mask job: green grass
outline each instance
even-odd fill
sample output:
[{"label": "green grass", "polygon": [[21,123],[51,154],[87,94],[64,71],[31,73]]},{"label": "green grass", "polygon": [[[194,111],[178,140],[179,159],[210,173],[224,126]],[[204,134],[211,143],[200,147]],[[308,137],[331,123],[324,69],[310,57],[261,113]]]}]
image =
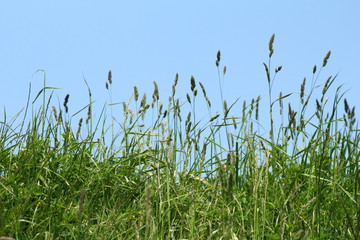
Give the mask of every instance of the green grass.
[{"label": "green grass", "polygon": [[[339,87],[334,90],[334,97],[327,94],[337,76],[329,77],[320,85],[321,73],[331,55],[329,51],[319,68],[314,65],[310,87],[305,78],[298,93],[273,95],[272,86],[282,67],[271,68],[274,36],[269,41],[269,60],[264,64],[269,93],[269,105],[264,105],[269,114],[269,129],[266,134],[260,134],[260,126],[268,124],[259,122],[261,97],[255,98],[249,104],[244,101],[242,108],[235,104],[228,105],[221,94],[222,112],[214,115],[204,85],[191,78],[189,92],[185,98],[176,96],[177,74],[166,106],[161,102],[156,81],[151,103],[147,101],[146,96],[140,97],[137,86],[127,102],[122,103],[123,113],[112,110],[120,104],[115,103],[105,104],[98,119],[94,119],[92,94],[89,88],[89,103],[83,109],[70,115],[71,97],[56,107],[52,107],[52,94],[44,76],[44,87],[25,110],[9,121],[4,110],[4,118],[0,123],[0,236],[8,236],[17,239],[359,239],[360,221],[359,133],[354,108],[350,107]],[[195,114],[198,103],[208,107],[209,117],[198,122]],[[216,65],[221,90],[226,69],[221,67],[221,56],[220,50],[217,55]],[[110,72],[106,85],[112,100],[112,77]],[[288,103],[291,97],[298,100],[298,105]],[[188,105],[190,112],[183,113]]]}]

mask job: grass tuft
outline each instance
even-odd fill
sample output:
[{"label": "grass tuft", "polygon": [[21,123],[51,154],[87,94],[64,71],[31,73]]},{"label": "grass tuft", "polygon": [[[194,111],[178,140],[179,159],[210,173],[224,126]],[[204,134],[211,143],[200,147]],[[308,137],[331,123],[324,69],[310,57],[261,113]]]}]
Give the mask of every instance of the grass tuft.
[{"label": "grass tuft", "polygon": [[[176,89],[179,78],[177,73],[166,105],[160,97],[158,86],[155,80],[151,103],[147,102],[146,93],[141,93],[136,85],[128,101],[123,101],[120,106],[112,101],[112,72],[108,72],[107,86],[111,103],[105,104],[98,117],[94,116],[92,94],[85,80],[89,96],[89,103],[79,111],[73,113],[68,109],[69,94],[65,96],[64,105],[65,117],[61,106],[50,108],[53,95],[46,95],[46,90],[55,88],[46,87],[46,76],[44,72],[44,86],[30,106],[32,110],[29,122],[22,121],[17,125],[17,118],[28,119],[27,109],[9,120],[4,110],[4,116],[0,123],[0,231],[1,239],[292,239],[359,239],[360,217],[360,185],[359,181],[360,151],[360,137],[354,107],[350,105],[338,86],[330,95],[336,76],[325,77],[322,89],[318,88],[322,69],[328,62],[331,52],[327,53],[320,68],[313,67],[311,84],[306,84],[306,78],[301,82],[299,104],[290,100],[291,93],[276,93],[277,98],[273,101],[273,83],[283,67],[271,68],[275,35],[271,35],[269,43],[269,60],[264,64],[269,93],[269,104],[262,104],[262,97],[243,101],[242,108],[238,110],[237,101],[230,103],[222,95],[226,66],[220,66],[221,52],[217,52],[216,60],[222,108],[219,113],[213,109],[203,84],[199,82],[204,98],[197,99],[196,79],[191,75],[190,82],[191,94],[186,93],[186,100],[177,96]],[[209,117],[198,121],[196,108],[204,104],[208,107]],[[122,107],[122,111],[119,118],[111,108]],[[259,120],[267,116],[262,113],[269,113],[269,125]],[[37,98],[42,95],[42,103],[38,107]],[[143,98],[138,104],[140,93]],[[111,111],[108,119],[108,106]]]}]

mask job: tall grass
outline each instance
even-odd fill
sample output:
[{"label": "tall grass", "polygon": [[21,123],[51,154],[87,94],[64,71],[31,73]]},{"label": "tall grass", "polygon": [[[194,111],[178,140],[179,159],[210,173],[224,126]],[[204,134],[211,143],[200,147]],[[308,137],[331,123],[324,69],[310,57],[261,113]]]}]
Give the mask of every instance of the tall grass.
[{"label": "tall grass", "polygon": [[[331,76],[325,80],[319,93],[317,87],[330,56],[330,51],[324,58],[320,68],[315,65],[313,69],[310,89],[305,78],[298,93],[299,107],[295,110],[293,102],[286,102],[294,93],[273,95],[272,86],[282,67],[271,68],[270,63],[274,50],[273,46],[275,35],[269,41],[269,60],[264,64],[269,96],[270,128],[268,138],[259,133],[259,113],[261,97],[255,98],[248,103],[244,101],[240,112],[236,102],[230,105],[221,97],[223,108],[221,113],[212,115],[213,109],[203,84],[190,77],[190,90],[185,99],[177,97],[176,90],[179,77],[177,73],[166,106],[161,100],[156,81],[150,103],[145,93],[140,98],[138,87],[134,87],[134,91],[129,100],[122,103],[113,103],[111,90],[112,76],[109,71],[106,87],[109,91],[110,104],[105,104],[98,119],[94,119],[92,93],[88,86],[89,102],[83,109],[70,115],[71,97],[67,94],[62,105],[52,106],[52,95],[44,77],[44,86],[32,103],[27,105],[26,111],[8,120],[4,111],[4,118],[0,123],[0,235],[7,236],[17,239],[359,239],[360,221],[359,133],[354,108],[350,107],[340,87],[336,88],[334,96],[327,96],[336,78]],[[198,121],[195,114],[197,102],[207,106],[209,116],[208,120]],[[226,68],[221,66],[221,51],[216,59],[221,90]],[[28,123],[15,121],[24,114],[32,107],[31,119]],[[121,104],[124,112],[118,116],[111,109]],[[42,101],[38,110],[38,99],[41,95]],[[182,112],[187,106],[191,110],[187,113]]]}]

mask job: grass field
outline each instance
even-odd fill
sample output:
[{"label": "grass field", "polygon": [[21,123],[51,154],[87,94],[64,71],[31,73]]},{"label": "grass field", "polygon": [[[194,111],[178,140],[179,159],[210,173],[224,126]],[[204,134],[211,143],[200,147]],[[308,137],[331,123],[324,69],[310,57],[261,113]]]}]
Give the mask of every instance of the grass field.
[{"label": "grass field", "polygon": [[[349,105],[340,87],[335,88],[333,96],[328,96],[336,77],[323,78],[321,73],[330,57],[330,51],[324,58],[321,65],[312,69],[312,79],[303,81],[297,94],[272,93],[272,84],[282,67],[271,68],[274,36],[269,40],[269,58],[264,66],[269,92],[269,98],[264,101],[259,97],[240,105],[228,104],[221,94],[223,109],[215,115],[203,84],[191,77],[188,95],[177,98],[176,90],[178,74],[175,78],[167,105],[161,102],[156,81],[151,102],[135,88],[127,102],[122,103],[123,113],[112,111],[116,104],[105,104],[99,117],[94,120],[92,95],[89,88],[89,102],[81,111],[70,114],[68,108],[72,101],[68,95],[59,106],[52,106],[52,95],[44,77],[44,87],[33,101],[29,100],[27,107],[14,118],[8,120],[4,110],[4,118],[0,122],[0,236],[7,236],[16,239],[360,239],[360,179],[359,172],[360,160],[358,123],[355,117],[355,108]],[[267,134],[259,134],[259,106],[263,102],[269,117]],[[199,101],[208,107],[209,118],[198,121],[195,115],[195,106]],[[221,64],[221,51],[216,55],[220,90],[226,70]],[[106,86],[111,96],[112,75],[110,71]],[[290,96],[296,96],[298,103],[288,102]],[[189,107],[189,112],[180,111]]]}]

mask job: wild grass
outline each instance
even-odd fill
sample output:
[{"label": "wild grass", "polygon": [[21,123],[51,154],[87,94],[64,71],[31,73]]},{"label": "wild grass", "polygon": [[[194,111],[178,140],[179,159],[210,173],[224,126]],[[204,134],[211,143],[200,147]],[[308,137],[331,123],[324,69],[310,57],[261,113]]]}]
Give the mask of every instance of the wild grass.
[{"label": "wild grass", "polygon": [[[259,116],[261,97],[255,98],[248,103],[244,100],[241,111],[235,102],[229,106],[221,93],[222,113],[214,114],[203,83],[190,78],[190,91],[185,98],[177,97],[176,90],[179,77],[177,73],[166,106],[162,101],[155,81],[152,102],[148,102],[146,94],[141,97],[137,86],[127,102],[119,103],[112,102],[112,75],[109,71],[106,87],[109,91],[110,104],[105,104],[98,119],[94,119],[92,93],[88,86],[89,102],[83,109],[70,115],[72,97],[67,94],[62,105],[52,106],[52,95],[44,77],[44,86],[32,103],[28,102],[26,110],[8,121],[4,110],[4,118],[0,123],[0,235],[20,239],[359,239],[360,223],[359,131],[354,107],[350,107],[340,87],[336,88],[334,96],[327,96],[337,76],[327,78],[323,84],[319,84],[322,70],[326,67],[331,51],[327,54],[319,68],[315,65],[312,71],[311,85],[307,86],[307,78],[302,82],[299,93],[273,95],[272,86],[282,67],[271,68],[274,34],[269,41],[269,60],[264,64],[269,96],[268,106],[270,129],[265,135],[259,132],[261,122]],[[196,120],[196,107],[198,101],[209,110],[208,120]],[[227,66],[221,66],[221,51],[216,58],[221,90]],[[293,102],[285,102],[294,96],[299,100],[298,109]],[[111,109],[122,105],[123,114]],[[30,122],[25,121],[27,114],[32,110]],[[182,113],[188,104],[190,112]],[[43,101],[37,109],[41,96]],[[22,115],[24,120],[16,122]]]}]

